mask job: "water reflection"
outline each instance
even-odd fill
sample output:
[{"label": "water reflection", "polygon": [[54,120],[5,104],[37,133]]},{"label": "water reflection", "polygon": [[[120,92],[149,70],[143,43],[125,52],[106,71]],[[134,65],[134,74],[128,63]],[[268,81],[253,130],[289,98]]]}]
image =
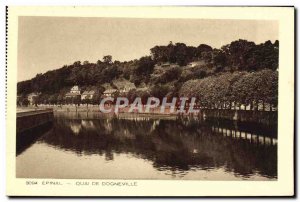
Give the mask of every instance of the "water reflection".
[{"label": "water reflection", "polygon": [[[261,177],[265,179],[277,179],[277,142],[273,135],[267,137],[263,135],[263,131],[241,131],[237,126],[226,128],[223,124],[209,123],[187,118],[182,119],[171,117],[166,117],[162,119],[138,116],[117,116],[103,117],[98,114],[72,114],[70,113],[57,115],[51,132],[46,134],[40,138],[36,144],[43,147],[47,145],[61,152],[70,152],[76,154],[78,159],[82,161],[88,157],[101,156],[105,158],[104,162],[113,162],[115,166],[121,169],[126,169],[123,163],[118,159],[122,158],[132,161],[136,159],[142,159],[152,166],[157,172],[161,172],[166,176],[170,175],[170,178],[187,176],[191,173],[194,173],[192,179],[207,179],[202,176],[203,171],[210,172],[222,172],[214,179],[223,180],[222,176],[229,175],[242,179]],[[142,173],[141,176],[147,178],[147,171],[144,172],[136,168],[138,172]],[[152,178],[162,178],[157,174],[153,174]],[[109,177],[109,175],[102,177],[105,178]],[[103,165],[98,166],[103,168]]]}]

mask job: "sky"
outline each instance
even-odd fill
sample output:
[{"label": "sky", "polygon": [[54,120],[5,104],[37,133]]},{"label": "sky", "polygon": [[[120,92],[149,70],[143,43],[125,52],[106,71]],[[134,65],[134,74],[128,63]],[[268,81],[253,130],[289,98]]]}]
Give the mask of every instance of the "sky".
[{"label": "sky", "polygon": [[257,43],[262,43],[268,40],[274,41],[278,39],[278,24],[276,21],[246,20],[218,20],[196,19],[155,19],[99,18],[57,17],[19,17],[18,42],[18,81],[21,81],[33,78],[39,73],[44,73],[50,70],[57,69],[65,65],[73,64],[76,61],[88,61],[92,63],[102,59],[104,55],[112,55],[113,59],[121,61],[137,59],[146,55],[150,55],[150,49],[156,45],[167,45],[171,40],[173,43],[180,42],[190,46],[197,46],[200,44],[207,44],[215,48],[219,48],[235,40],[244,39]]}]

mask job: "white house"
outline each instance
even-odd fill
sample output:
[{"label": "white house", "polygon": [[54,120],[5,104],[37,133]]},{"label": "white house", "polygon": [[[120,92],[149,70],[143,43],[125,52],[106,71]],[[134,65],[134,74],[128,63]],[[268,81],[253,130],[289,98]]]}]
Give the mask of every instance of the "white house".
[{"label": "white house", "polygon": [[73,86],[70,91],[70,93],[76,94],[80,94],[80,90],[79,86],[75,85],[77,86]]},{"label": "white house", "polygon": [[81,100],[88,99],[93,99],[94,95],[95,95],[95,91],[93,90],[89,91],[84,91],[81,95]]},{"label": "white house", "polygon": [[70,92],[65,95],[66,98],[74,97],[79,96],[81,95],[80,88],[76,85],[77,86],[73,86],[70,91]]},{"label": "white house", "polygon": [[129,92],[130,90],[135,89],[137,88],[133,87],[126,86],[120,89],[121,94],[122,93],[126,93],[125,94]]},{"label": "white house", "polygon": [[112,97],[113,93],[117,92],[117,89],[108,89],[104,91],[103,94],[104,96],[108,97]]}]

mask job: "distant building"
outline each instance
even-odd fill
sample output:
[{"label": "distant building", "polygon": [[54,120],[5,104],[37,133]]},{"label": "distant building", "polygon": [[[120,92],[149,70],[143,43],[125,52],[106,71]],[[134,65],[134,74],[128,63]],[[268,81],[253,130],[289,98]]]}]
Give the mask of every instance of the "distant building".
[{"label": "distant building", "polygon": [[112,97],[112,96],[116,91],[117,93],[117,89],[108,89],[104,91],[103,94],[104,96],[108,97]]},{"label": "distant building", "polygon": [[161,64],[161,67],[170,67],[172,65],[168,62]]},{"label": "distant building", "polygon": [[188,66],[191,67],[195,67],[195,66],[203,64],[203,62],[199,61],[196,61],[188,63]]},{"label": "distant building", "polygon": [[73,86],[70,91],[70,93],[79,94],[80,94],[80,90],[79,86],[75,85],[77,86]]},{"label": "distant building", "polygon": [[93,90],[89,91],[84,91],[81,95],[81,100],[88,99],[93,99],[94,95],[95,95],[95,91]]},{"label": "distant building", "polygon": [[70,98],[80,96],[81,95],[80,88],[77,86],[73,86],[70,91],[70,92],[65,95],[66,98]]},{"label": "distant building", "polygon": [[149,88],[147,87],[139,87],[141,88],[136,88],[137,92],[138,91],[146,92],[149,91]]},{"label": "distant building", "polygon": [[137,88],[134,87],[126,86],[120,89],[120,93],[127,94],[130,90],[135,89]]},{"label": "distant building", "polygon": [[36,93],[34,92],[29,94],[28,93],[27,98],[28,100],[30,105],[33,105],[34,103],[34,99],[40,95],[40,93]]}]

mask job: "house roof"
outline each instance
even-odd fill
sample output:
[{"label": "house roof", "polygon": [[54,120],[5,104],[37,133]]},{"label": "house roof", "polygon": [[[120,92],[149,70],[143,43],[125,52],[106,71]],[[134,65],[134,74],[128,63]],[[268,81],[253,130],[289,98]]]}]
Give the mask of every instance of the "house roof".
[{"label": "house roof", "polygon": [[104,95],[106,93],[113,93],[117,91],[117,89],[108,89],[104,91]]},{"label": "house roof", "polygon": [[78,92],[74,93],[68,92],[70,93],[66,93],[66,96],[76,96],[81,94]]},{"label": "house roof", "polygon": [[93,90],[89,91],[85,91],[81,94],[84,95],[94,95],[95,93],[95,91]]},{"label": "house roof", "polygon": [[78,88],[80,87],[76,85],[74,86],[70,89],[75,91],[76,90],[81,90]]}]

